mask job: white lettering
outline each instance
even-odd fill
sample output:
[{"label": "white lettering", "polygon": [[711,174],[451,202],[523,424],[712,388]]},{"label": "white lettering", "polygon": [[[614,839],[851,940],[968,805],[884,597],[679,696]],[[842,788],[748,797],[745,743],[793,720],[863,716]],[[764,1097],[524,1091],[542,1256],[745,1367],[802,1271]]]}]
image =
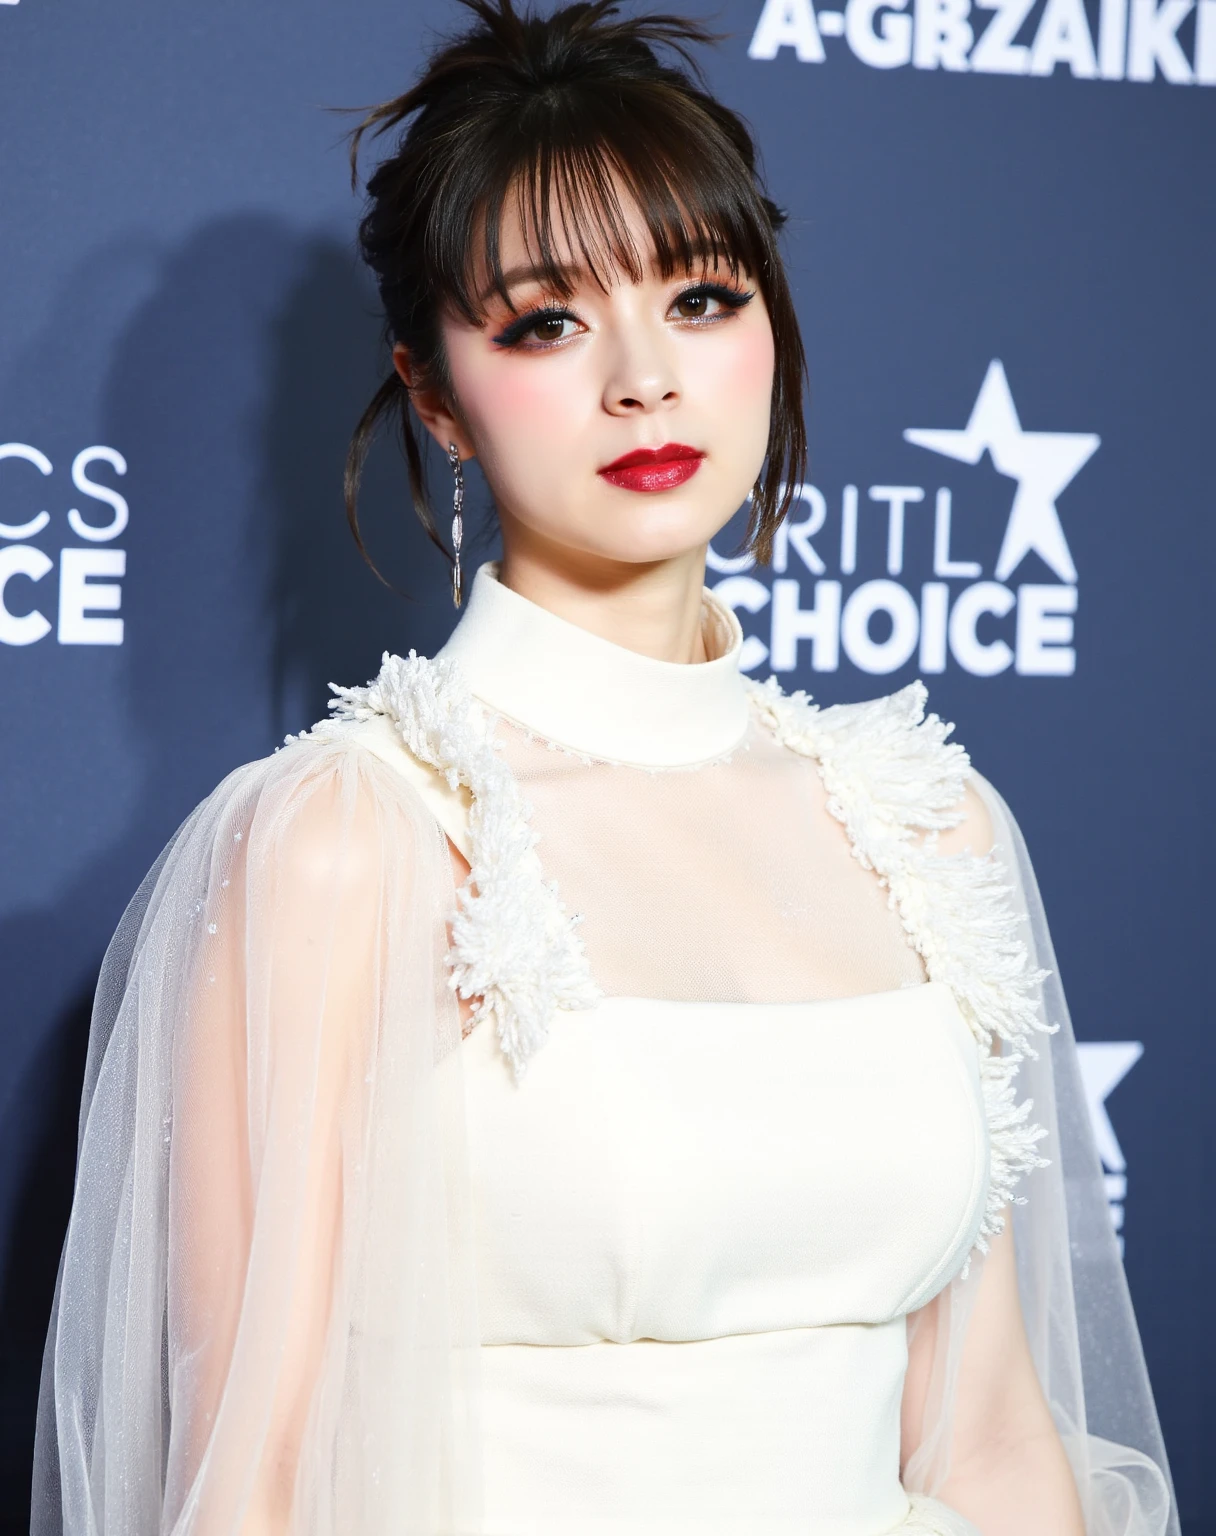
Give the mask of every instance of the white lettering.
[{"label": "white lettering", "polygon": [[1195,55],[1194,75],[1197,83],[1207,85],[1216,85],[1216,0],[1198,0],[1194,51]]},{"label": "white lettering", "polygon": [[792,47],[801,62],[824,62],[825,54],[811,0],[766,0],[748,49],[748,57],[767,61],[775,58],[782,47]]},{"label": "white lettering", "polygon": [[952,492],[947,488],[939,488],[936,494],[934,540],[934,575],[941,577],[955,576],[973,578],[982,574],[979,562],[952,559],[950,553],[952,509]]},{"label": "white lettering", "polygon": [[121,577],[125,575],[125,551],[118,549],[88,549],[66,548],[61,551],[58,629],[58,639],[61,644],[119,645],[123,643],[124,623],[122,619],[91,617],[89,611],[117,612],[121,605],[121,587],[115,582],[91,581],[91,577]]},{"label": "white lettering", "polygon": [[780,525],[775,536],[772,568],[779,574],[784,574],[787,568],[789,547],[792,543],[805,567],[814,575],[826,574],[826,566],[810,543],[811,536],[821,531],[826,520],[827,510],[825,498],[815,485],[801,484],[796,487],[795,498],[810,507],[804,522],[792,524],[787,520]]},{"label": "white lettering", "polygon": [[1127,79],[1137,81],[1151,82],[1158,67],[1164,79],[1172,83],[1189,83],[1192,78],[1190,66],[1177,39],[1176,32],[1193,8],[1194,0],[1163,0],[1159,7],[1154,0],[1131,0],[1130,36],[1128,52]]},{"label": "white lettering", "polygon": [[908,0],[849,0],[845,12],[845,32],[848,43],[854,55],[864,63],[874,68],[893,68],[907,65],[912,58],[912,21],[909,15],[892,14],[906,8]]},{"label": "white lettering", "polygon": [[1029,65],[1030,49],[1024,45],[1016,45],[1013,41],[1033,7],[1035,0],[975,0],[982,8],[995,10],[993,18],[981,35],[970,56],[970,66],[973,71],[1015,75],[1026,73]]},{"label": "white lettering", "polygon": [[11,545],[0,550],[0,643],[15,646],[24,646],[40,640],[52,627],[37,609],[23,615],[13,614],[6,605],[5,590],[11,577],[21,575],[33,581],[41,580],[52,568],[53,563],[43,551],[28,545]]},{"label": "white lettering", "polygon": [[996,582],[984,581],[965,588],[956,601],[949,622],[949,639],[950,649],[956,660],[966,671],[978,676],[993,676],[1007,669],[1014,660],[1014,653],[1004,640],[998,639],[983,644],[977,636],[977,624],[980,617],[986,614],[1002,617],[1009,613],[1015,602],[1014,594],[1006,587]]},{"label": "white lettering", "polygon": [[968,68],[967,56],[973,40],[973,31],[967,19],[970,13],[970,0],[915,0],[913,64],[920,69],[942,68],[961,72]]},{"label": "white lettering", "polygon": [[[737,575],[730,576],[715,584],[712,590],[722,601],[735,610],[741,608],[752,614],[759,613],[770,600],[770,590],[760,581],[753,577]],[[768,648],[756,636],[747,636],[744,640],[738,664],[741,671],[750,671],[763,664],[769,654]]]},{"label": "white lettering", "polygon": [[850,575],[855,573],[857,558],[858,502],[858,489],[855,485],[849,484],[843,488],[842,503],[841,552],[840,565],[842,574]]},{"label": "white lettering", "polygon": [[79,537],[92,542],[107,542],[119,536],[126,528],[129,518],[128,503],[118,492],[90,480],[85,472],[95,462],[107,462],[121,475],[127,474],[127,466],[124,456],[116,450],[105,446],[93,446],[80,451],[74,459],[71,472],[73,483],[79,491],[111,507],[114,514],[110,524],[97,528],[85,523],[77,509],[68,509],[67,518],[72,531]]},{"label": "white lettering", "polygon": [[1099,17],[1099,65],[1101,77],[1108,80],[1120,80],[1124,78],[1127,23],[1127,0],[1100,0]]},{"label": "white lettering", "polygon": [[924,491],[921,487],[899,486],[871,486],[868,493],[871,500],[888,503],[887,571],[890,576],[902,573],[903,558],[905,509],[908,504],[923,501]]},{"label": "white lettering", "polygon": [[[901,584],[888,580],[871,580],[856,588],[845,604],[841,628],[841,637],[846,654],[856,667],[869,674],[888,674],[905,664],[915,650],[919,629],[919,616],[916,604],[910,593]],[[869,632],[870,620],[879,612],[886,612],[891,617],[891,632],[885,641],[875,642]]]},{"label": "white lettering", "polygon": [[804,609],[799,606],[800,585],[795,579],[776,578],[772,584],[772,622],[770,644],[773,670],[780,672],[794,670],[797,663],[797,646],[801,640],[810,640],[812,666],[815,671],[835,671],[839,661],[841,585],[838,581],[819,580],[814,583],[814,608]]},{"label": "white lettering", "polygon": [[[52,463],[43,453],[29,445],[15,442],[0,444],[0,461],[11,458],[17,458],[34,465],[46,477],[52,473]],[[46,527],[50,520],[49,512],[42,510],[24,524],[12,525],[0,522],[0,539],[23,539],[32,537]]]},{"label": "white lettering", "polygon": [[1074,634],[1073,616],[1077,607],[1077,590],[1076,586],[1025,584],[1018,589],[1017,642],[1016,670],[1019,674],[1065,676],[1075,672],[1075,650],[1071,644]]},{"label": "white lettering", "polygon": [[927,582],[922,587],[921,625],[919,665],[922,674],[942,674],[946,668],[946,647],[949,588],[945,582]]},{"label": "white lettering", "polygon": [[1030,60],[1030,74],[1044,76],[1052,74],[1057,64],[1066,63],[1075,78],[1095,78],[1098,67],[1083,0],[1048,0],[1035,37]]}]

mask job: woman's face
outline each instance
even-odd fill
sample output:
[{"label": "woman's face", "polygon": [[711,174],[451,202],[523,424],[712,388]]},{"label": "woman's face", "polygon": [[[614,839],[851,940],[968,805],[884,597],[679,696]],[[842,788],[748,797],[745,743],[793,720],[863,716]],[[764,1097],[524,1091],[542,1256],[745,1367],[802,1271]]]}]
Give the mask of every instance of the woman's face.
[{"label": "woman's face", "polygon": [[[444,448],[449,428],[463,453],[477,456],[494,496],[508,553],[515,537],[556,556],[634,564],[668,560],[700,551],[742,505],[762,466],[768,439],[774,367],[774,340],[763,297],[746,273],[710,265],[665,279],[653,268],[637,284],[624,272],[613,273],[606,290],[571,257],[572,293],[564,298],[551,293],[533,268],[521,226],[505,225],[501,256],[513,307],[492,296],[482,327],[446,317],[443,330],[457,421],[427,421]],[[649,249],[648,233],[635,212],[630,230],[638,250]]]}]

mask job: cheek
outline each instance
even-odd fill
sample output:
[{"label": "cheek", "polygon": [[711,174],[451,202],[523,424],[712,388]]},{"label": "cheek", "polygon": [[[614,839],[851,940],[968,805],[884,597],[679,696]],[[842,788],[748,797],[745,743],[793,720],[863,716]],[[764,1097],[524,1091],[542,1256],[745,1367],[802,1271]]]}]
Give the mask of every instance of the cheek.
[{"label": "cheek", "polygon": [[710,424],[720,449],[748,457],[763,452],[768,440],[775,361],[775,351],[771,330],[764,316],[763,323],[732,326],[712,345],[705,346],[686,373],[690,401],[700,417]]},{"label": "cheek", "polygon": [[775,363],[775,352],[771,330],[767,324],[737,328],[716,359],[712,374],[712,381],[719,398],[730,402],[734,410],[746,409],[749,405],[767,408],[770,401]]},{"label": "cheek", "polygon": [[529,440],[549,439],[579,416],[580,393],[568,367],[554,366],[554,360],[488,354],[483,350],[468,349],[467,354],[450,356],[449,363],[453,386],[462,411],[477,441],[498,458],[511,447]]}]

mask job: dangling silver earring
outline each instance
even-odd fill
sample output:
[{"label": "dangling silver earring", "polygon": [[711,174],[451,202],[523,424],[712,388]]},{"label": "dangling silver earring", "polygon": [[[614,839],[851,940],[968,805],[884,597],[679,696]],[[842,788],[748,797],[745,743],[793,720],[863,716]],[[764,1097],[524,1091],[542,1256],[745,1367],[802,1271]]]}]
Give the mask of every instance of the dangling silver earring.
[{"label": "dangling silver earring", "polygon": [[452,595],[454,606],[460,610],[463,596],[461,554],[463,535],[463,510],[464,487],[462,467],[459,451],[455,443],[449,443],[448,459],[454,475],[453,514],[451,537],[454,557],[452,575]]}]

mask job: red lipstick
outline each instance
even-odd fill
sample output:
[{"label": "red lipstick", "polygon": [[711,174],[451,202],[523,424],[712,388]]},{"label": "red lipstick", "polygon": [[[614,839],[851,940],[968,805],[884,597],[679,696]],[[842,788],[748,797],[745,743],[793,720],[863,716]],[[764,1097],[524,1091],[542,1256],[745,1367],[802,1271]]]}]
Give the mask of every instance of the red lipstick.
[{"label": "red lipstick", "polygon": [[678,443],[670,443],[654,449],[641,448],[624,455],[598,471],[601,477],[620,488],[640,492],[657,492],[673,489],[686,482],[697,472],[705,455],[702,451]]}]

